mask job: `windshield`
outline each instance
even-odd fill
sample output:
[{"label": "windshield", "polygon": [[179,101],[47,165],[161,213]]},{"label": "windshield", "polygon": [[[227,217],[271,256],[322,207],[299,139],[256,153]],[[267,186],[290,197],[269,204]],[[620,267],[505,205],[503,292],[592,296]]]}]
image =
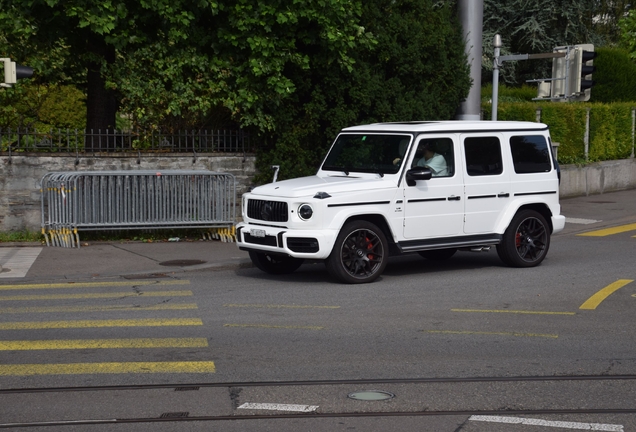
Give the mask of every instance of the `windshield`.
[{"label": "windshield", "polygon": [[411,138],[409,135],[363,134],[340,134],[322,166],[322,170],[345,172],[348,176],[349,172],[357,172],[385,174],[396,174],[404,160],[407,148]]}]

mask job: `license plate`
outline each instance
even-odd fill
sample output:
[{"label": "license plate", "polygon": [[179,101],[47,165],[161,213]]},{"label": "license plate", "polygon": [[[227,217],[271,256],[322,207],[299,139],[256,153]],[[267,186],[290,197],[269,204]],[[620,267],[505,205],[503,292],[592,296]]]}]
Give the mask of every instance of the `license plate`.
[{"label": "license plate", "polygon": [[254,237],[258,237],[262,238],[266,236],[266,234],[265,230],[259,229],[251,229],[250,234]]}]

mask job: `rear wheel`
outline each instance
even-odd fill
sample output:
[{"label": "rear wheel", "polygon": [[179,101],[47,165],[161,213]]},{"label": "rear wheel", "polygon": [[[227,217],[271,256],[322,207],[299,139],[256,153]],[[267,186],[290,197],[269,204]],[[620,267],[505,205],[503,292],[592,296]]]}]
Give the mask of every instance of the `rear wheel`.
[{"label": "rear wheel", "polygon": [[457,252],[457,248],[451,248],[449,249],[429,250],[423,251],[419,251],[418,254],[423,257],[430,260],[446,260],[450,258]]},{"label": "rear wheel", "polygon": [[539,265],[543,260],[547,254],[550,243],[550,237],[549,226],[545,218],[539,213],[533,210],[523,210],[515,215],[503,236],[502,241],[497,247],[498,254],[502,261],[507,264],[514,267],[531,267]]},{"label": "rear wheel", "polygon": [[254,265],[261,270],[267,273],[276,275],[294,273],[303,263],[305,260],[282,255],[272,255],[264,253],[250,251],[249,254],[251,260]]},{"label": "rear wheel", "polygon": [[327,269],[332,276],[342,282],[353,284],[372,282],[380,276],[386,266],[388,258],[388,244],[385,236],[381,229],[370,222],[360,220],[347,223],[341,230],[337,238],[333,249],[326,262]]}]

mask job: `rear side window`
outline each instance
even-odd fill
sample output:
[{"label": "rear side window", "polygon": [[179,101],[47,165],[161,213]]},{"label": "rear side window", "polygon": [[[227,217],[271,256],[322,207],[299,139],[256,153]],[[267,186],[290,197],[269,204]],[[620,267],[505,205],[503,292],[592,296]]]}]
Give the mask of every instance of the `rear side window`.
[{"label": "rear side window", "polygon": [[464,140],[464,146],[467,168],[467,174],[471,176],[500,175],[503,171],[503,166],[501,153],[500,140],[496,137],[469,137]]},{"label": "rear side window", "polygon": [[551,168],[549,149],[547,141],[545,137],[541,135],[525,135],[523,136],[514,136],[510,138],[510,144],[514,167],[516,173],[520,174],[549,172]]}]

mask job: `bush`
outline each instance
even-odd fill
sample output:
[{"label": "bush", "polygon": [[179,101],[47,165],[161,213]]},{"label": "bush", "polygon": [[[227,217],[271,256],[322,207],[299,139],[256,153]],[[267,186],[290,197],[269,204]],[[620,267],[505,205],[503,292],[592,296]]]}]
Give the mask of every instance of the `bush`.
[{"label": "bush", "polygon": [[592,76],[595,83],[591,91],[591,101],[608,103],[613,102],[623,102],[636,101],[636,64],[630,58],[628,52],[617,48],[596,48],[597,56],[593,63],[596,68]]},{"label": "bush", "polygon": [[84,129],[86,124],[86,118],[85,95],[75,87],[69,86],[40,85],[29,83],[18,83],[14,87],[3,89],[0,93],[0,128],[35,128],[41,131],[52,129]]},{"label": "bush", "polygon": [[[532,101],[532,99],[537,97],[537,86],[524,85],[520,87],[511,87],[501,84],[498,87],[498,102],[517,102]],[[486,85],[482,86],[481,92],[482,102],[489,102],[492,98],[492,91],[493,87],[491,83]]]},{"label": "bush", "polygon": [[[635,104],[625,103],[615,103],[611,104],[591,103],[523,102],[519,103],[501,103],[498,108],[498,120],[531,121],[536,121],[537,110],[541,108],[541,122],[547,124],[550,128],[552,140],[559,143],[558,158],[560,163],[579,163],[609,160],[624,159],[630,157],[632,149],[632,110]],[[585,159],[585,147],[584,143],[587,109],[590,108],[590,129],[588,159]],[[490,118],[491,105],[484,104],[484,118]]]}]

